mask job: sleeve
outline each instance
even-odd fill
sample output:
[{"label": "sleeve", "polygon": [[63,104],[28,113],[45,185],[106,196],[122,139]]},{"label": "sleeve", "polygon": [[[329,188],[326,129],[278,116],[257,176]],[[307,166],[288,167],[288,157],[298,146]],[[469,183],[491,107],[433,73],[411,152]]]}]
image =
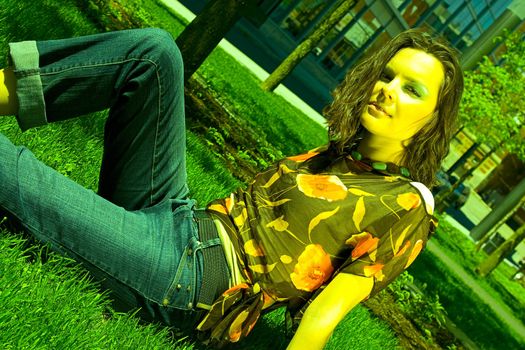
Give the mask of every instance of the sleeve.
[{"label": "sleeve", "polygon": [[426,193],[416,186],[411,186],[406,192],[384,196],[374,204],[376,206],[368,209],[385,213],[377,221],[369,225],[360,233],[351,235],[345,243],[352,248],[350,255],[337,271],[361,276],[374,278],[374,285],[370,297],[374,295],[384,288],[406,269],[410,266],[425,246],[428,239],[435,229],[437,222],[432,214]]},{"label": "sleeve", "polygon": [[[367,212],[372,214],[364,214],[362,220],[367,221],[365,216],[373,216],[360,233],[351,235],[344,243],[352,247],[350,254],[336,272],[341,272],[374,278],[374,286],[371,292],[370,297],[379,292],[410,266],[422,250],[437,226],[437,220],[432,216],[433,210],[433,198],[430,190],[420,183],[403,186],[401,190],[396,190],[397,186],[385,183],[383,195],[374,202],[366,202]],[[308,307],[325,286],[324,284],[306,300],[291,300],[287,306],[286,317],[287,336],[291,338],[297,329],[305,312]]]}]

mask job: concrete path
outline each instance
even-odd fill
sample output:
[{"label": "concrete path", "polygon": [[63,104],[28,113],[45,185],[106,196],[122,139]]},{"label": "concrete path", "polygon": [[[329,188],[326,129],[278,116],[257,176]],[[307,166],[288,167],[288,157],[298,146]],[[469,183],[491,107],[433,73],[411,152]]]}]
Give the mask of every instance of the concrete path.
[{"label": "concrete path", "polygon": [[481,287],[474,278],[473,278],[465,271],[463,267],[453,260],[436,244],[431,239],[426,248],[435,255],[454,273],[467,285],[471,288],[473,292],[486,302],[489,307],[494,311],[501,321],[507,324],[509,328],[515,332],[515,336],[520,337],[525,342],[525,327],[521,321],[514,316],[512,312],[508,307],[497,300]]}]

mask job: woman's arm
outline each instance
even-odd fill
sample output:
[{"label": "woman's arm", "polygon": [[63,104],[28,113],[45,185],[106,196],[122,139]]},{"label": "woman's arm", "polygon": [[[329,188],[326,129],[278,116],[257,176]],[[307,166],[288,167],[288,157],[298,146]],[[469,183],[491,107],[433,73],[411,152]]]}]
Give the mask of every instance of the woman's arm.
[{"label": "woman's arm", "polygon": [[339,273],[313,301],[304,314],[300,324],[287,350],[319,349],[323,348],[337,325],[345,316],[349,311],[369,295],[373,286],[373,277],[368,278],[345,273]]}]

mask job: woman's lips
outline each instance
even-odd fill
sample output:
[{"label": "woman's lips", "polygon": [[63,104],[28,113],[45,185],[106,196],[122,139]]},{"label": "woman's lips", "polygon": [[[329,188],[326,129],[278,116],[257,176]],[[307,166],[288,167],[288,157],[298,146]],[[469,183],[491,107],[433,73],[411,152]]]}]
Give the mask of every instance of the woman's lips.
[{"label": "woman's lips", "polygon": [[390,115],[386,113],[386,111],[380,106],[374,103],[369,103],[368,106],[368,113],[377,118],[391,117],[390,116]]}]

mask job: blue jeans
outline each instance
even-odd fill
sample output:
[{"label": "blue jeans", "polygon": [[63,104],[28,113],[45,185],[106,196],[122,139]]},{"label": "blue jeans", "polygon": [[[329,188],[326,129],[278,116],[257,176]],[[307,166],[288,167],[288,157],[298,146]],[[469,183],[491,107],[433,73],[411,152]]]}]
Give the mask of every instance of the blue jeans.
[{"label": "blue jeans", "polygon": [[180,53],[169,33],[158,29],[141,29],[107,33],[68,39],[37,42],[31,41],[10,44],[10,56],[17,80],[17,95],[19,99],[19,112],[17,116],[20,127],[24,129],[109,108],[109,113],[104,132],[104,150],[98,194],[86,189],[41,163],[25,147],[16,147],[0,133],[0,207],[20,221],[31,234],[57,251],[68,255],[81,262],[111,290],[124,308],[141,308],[143,317],[178,326],[189,326],[198,314],[195,305],[201,283],[203,264],[194,212],[196,203],[189,198],[186,180],[183,69]]}]

